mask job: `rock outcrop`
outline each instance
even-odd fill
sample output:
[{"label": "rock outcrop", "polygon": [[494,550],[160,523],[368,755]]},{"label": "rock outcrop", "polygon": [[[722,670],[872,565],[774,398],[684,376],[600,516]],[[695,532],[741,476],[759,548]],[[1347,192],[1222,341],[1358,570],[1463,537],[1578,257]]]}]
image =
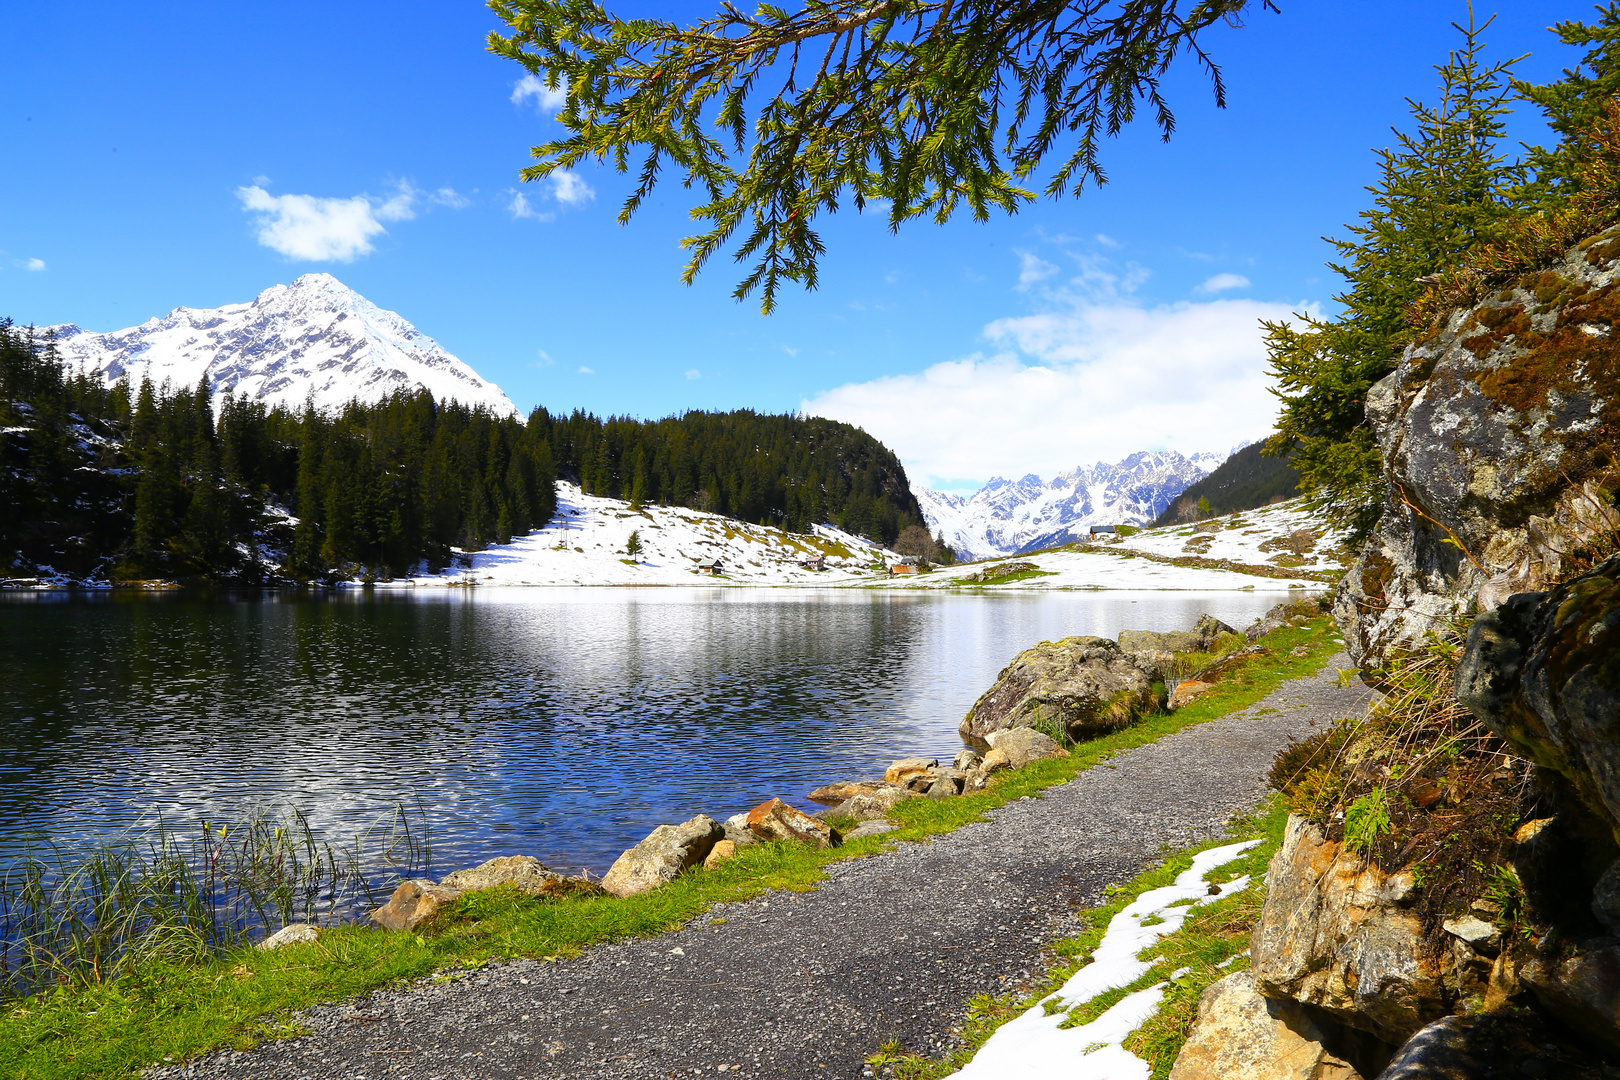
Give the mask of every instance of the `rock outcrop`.
[{"label": "rock outcrop", "polygon": [[1519,593],[1493,611],[1475,618],[1456,677],[1457,696],[1481,721],[1537,763],[1566,779],[1591,811],[1601,817],[1620,842],[1620,559],[1619,555],[1548,593]]},{"label": "rock outcrop", "polygon": [[1000,674],[995,685],[977,700],[958,729],[965,742],[980,748],[988,746],[987,736],[992,732],[1019,727],[1032,728],[1070,740],[1088,738],[1128,726],[1153,710],[1155,703],[1150,679],[1113,641],[1098,637],[1070,637],[1057,642],[1043,642],[1019,654]]},{"label": "rock outcrop", "polygon": [[1411,871],[1390,875],[1324,837],[1320,829],[1298,816],[1290,818],[1283,843],[1270,864],[1264,908],[1252,935],[1251,956],[1256,984],[1262,993],[1320,1008],[1349,1026],[1365,1030],[1391,1045],[1399,1045],[1425,1024],[1448,1014],[1458,994],[1448,957],[1428,948],[1421,919],[1407,908],[1417,893]]},{"label": "rock outcrop", "polygon": [[1566,574],[1569,555],[1616,526],[1613,492],[1620,483],[1620,352],[1611,336],[1620,329],[1620,229],[1612,229],[1571,248],[1557,266],[1520,276],[1476,306],[1455,311],[1443,326],[1406,348],[1395,371],[1371,389],[1366,412],[1380,443],[1390,494],[1371,539],[1340,585],[1335,609],[1353,660],[1378,669],[1442,620],[1495,606],[1516,593],[1536,590]]},{"label": "rock outcrop", "polygon": [[612,895],[623,897],[646,892],[677,877],[688,868],[702,863],[717,842],[725,837],[725,829],[711,817],[701,814],[681,824],[658,826],[642,841],[622,854],[602,879],[601,887]]},{"label": "rock outcrop", "polygon": [[1258,993],[1252,972],[1244,971],[1227,976],[1211,985],[1200,998],[1197,1021],[1171,1071],[1168,1080],[1362,1080],[1362,1075],[1348,1062],[1330,1052],[1324,1044],[1333,1034],[1301,1005],[1288,999],[1268,998]]}]

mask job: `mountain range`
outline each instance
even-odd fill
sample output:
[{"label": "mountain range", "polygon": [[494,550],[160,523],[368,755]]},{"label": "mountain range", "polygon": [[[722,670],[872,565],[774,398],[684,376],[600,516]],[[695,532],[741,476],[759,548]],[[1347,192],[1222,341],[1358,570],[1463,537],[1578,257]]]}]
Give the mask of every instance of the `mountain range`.
[{"label": "mountain range", "polygon": [[931,532],[942,536],[960,559],[975,559],[1022,553],[1084,539],[1092,525],[1143,525],[1158,517],[1175,498],[1226,460],[1225,455],[1201,452],[1189,458],[1173,451],[1133,453],[1115,464],[1080,466],[1046,481],[1031,473],[1016,481],[996,477],[970,496],[913,487]]},{"label": "mountain range", "polygon": [[310,399],[320,409],[338,408],[353,400],[376,402],[396,391],[425,387],[438,399],[485,407],[499,416],[518,413],[504,392],[395,313],[380,308],[326,273],[312,273],[262,291],[253,301],[210,309],[179,308],[134,327],[100,334],[69,324],[51,327],[59,355],[68,369],[98,372],[110,383],[127,376],[134,387],[145,377],[160,386],[166,380],[177,388],[195,385],[206,373],[215,392],[216,411],[224,396],[244,393],[253,399],[297,409]]}]

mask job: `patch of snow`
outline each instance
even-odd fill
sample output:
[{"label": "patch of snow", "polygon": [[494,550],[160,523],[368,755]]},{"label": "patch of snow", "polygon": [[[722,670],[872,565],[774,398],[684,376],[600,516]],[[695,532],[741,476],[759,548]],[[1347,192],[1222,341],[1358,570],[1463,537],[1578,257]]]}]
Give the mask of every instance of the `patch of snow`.
[{"label": "patch of snow", "polygon": [[[1148,972],[1156,961],[1143,960],[1140,955],[1166,936],[1175,933],[1194,909],[1247,889],[1251,879],[1245,875],[1220,885],[1212,895],[1205,876],[1260,843],[1253,840],[1203,851],[1172,884],[1145,892],[1114,917],[1091,959],[1055,993],[995,1031],[966,1067],[952,1075],[969,1080],[1000,1080],[1007,1077],[1063,1077],[1067,1080],[1146,1080],[1151,1074],[1148,1064],[1123,1048],[1123,1041],[1157,1011],[1168,981],[1131,993],[1089,1023],[1066,1029],[1060,1027],[1072,1012],[1107,991],[1130,985]],[[1058,1009],[1048,1016],[1047,1002],[1054,1002]]]}]

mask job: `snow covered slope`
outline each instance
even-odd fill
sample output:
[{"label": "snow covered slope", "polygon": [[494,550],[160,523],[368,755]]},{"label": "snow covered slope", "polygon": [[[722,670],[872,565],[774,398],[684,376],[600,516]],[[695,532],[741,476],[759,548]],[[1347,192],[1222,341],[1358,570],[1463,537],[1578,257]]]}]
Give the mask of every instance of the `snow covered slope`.
[{"label": "snow covered slope", "polygon": [[961,558],[985,558],[1026,552],[1083,539],[1092,524],[1139,525],[1152,521],[1188,486],[1207,475],[1225,459],[1221,454],[1198,454],[1190,459],[1174,451],[1133,454],[1113,465],[1080,466],[1047,482],[1031,474],[1015,482],[997,477],[969,498],[925,489],[914,489],[931,531],[940,533]]},{"label": "snow covered slope", "polygon": [[1057,589],[1234,590],[1265,592],[1294,589],[1321,592],[1341,575],[1354,554],[1343,546],[1343,535],[1314,517],[1296,500],[1212,519],[1195,525],[1144,530],[1129,537],[983,561],[964,566],[941,567],[924,574],[897,578],[881,587],[892,589],[983,589],[991,591],[1039,591]]},{"label": "snow covered slope", "polygon": [[[398,585],[838,585],[871,580],[895,555],[863,539],[826,526],[816,526],[813,536],[803,536],[686,508],[648,505],[637,511],[623,500],[585,495],[576,483],[558,482],[558,515],[542,530],[461,558],[469,564]],[[722,561],[721,577],[699,574],[698,565]],[[824,558],[826,570],[814,571],[801,564],[818,556]],[[633,531],[642,549],[633,557],[627,552]]]},{"label": "snow covered slope", "polygon": [[397,390],[424,387],[438,399],[484,406],[502,415],[518,411],[504,393],[395,313],[381,309],[326,273],[313,273],[267,289],[251,302],[212,309],[181,308],[132,328],[97,334],[70,324],[54,327],[58,349],[68,369],[98,372],[110,383],[127,374],[133,387],[145,376],[156,385],[194,386],[205,372],[214,387],[216,409],[224,394],[242,393],[265,402],[299,408],[309,396],[319,408],[339,407],[354,399],[374,402]]}]

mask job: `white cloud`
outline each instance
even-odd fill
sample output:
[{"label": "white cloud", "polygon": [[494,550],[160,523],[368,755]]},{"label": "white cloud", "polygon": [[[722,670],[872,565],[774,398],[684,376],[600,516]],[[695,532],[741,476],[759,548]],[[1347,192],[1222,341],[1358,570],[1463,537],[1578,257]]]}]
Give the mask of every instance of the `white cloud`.
[{"label": "white cloud", "polygon": [[701,379],[701,372],[697,369],[690,369],[685,372],[685,378],[690,381]]},{"label": "white cloud", "polygon": [[1040,258],[1031,252],[1015,249],[1015,254],[1020,258],[1019,288],[1024,289],[1059,272],[1059,267]]},{"label": "white cloud", "polygon": [[386,231],[370,198],[360,195],[345,199],[297,195],[274,196],[256,185],[237,189],[236,193],[244,209],[257,215],[257,238],[260,244],[291,258],[315,261],[333,260],[347,262],[374,251],[371,238]]},{"label": "white cloud", "polygon": [[37,258],[29,258],[24,265],[26,269],[31,272],[42,272],[46,270],[46,264],[44,260]]},{"label": "white cloud", "polygon": [[407,181],[400,181],[396,186],[396,193],[387,199],[375,202],[375,213],[378,220],[389,222],[411,220],[416,216],[416,205],[422,193]]},{"label": "white cloud", "polygon": [[1095,236],[1096,242],[1103,246],[1110,248],[1117,248],[1121,246],[1119,241],[1106,234],[1100,233]]},{"label": "white cloud", "polygon": [[560,203],[567,205],[577,205],[594,199],[594,191],[579,174],[566,171],[560,171],[551,174],[548,178],[551,188],[550,194]]},{"label": "white cloud", "polygon": [[1033,473],[1048,477],[1077,465],[1117,460],[1136,450],[1171,449],[1186,453],[1224,449],[1265,434],[1272,426],[1276,405],[1269,393],[1259,319],[1288,320],[1293,307],[1247,300],[1218,300],[1151,307],[1119,298],[1075,299],[1039,314],[995,320],[983,332],[996,351],[936,364],[924,371],[841,386],[802,403],[804,411],[859,425],[897,451],[915,479],[1012,477]]},{"label": "white cloud", "polygon": [[1213,294],[1233,289],[1248,288],[1251,284],[1250,280],[1243,275],[1226,272],[1212,276],[1196,287],[1195,291],[1204,294]]},{"label": "white cloud", "polygon": [[585,366],[580,366],[577,370],[577,374],[588,375],[592,375],[596,372],[592,368]]},{"label": "white cloud", "polygon": [[514,219],[531,219],[543,222],[553,220],[555,215],[549,212],[544,212],[537,209],[531,204],[525,194],[521,192],[512,192],[513,197],[508,204],[507,209]]},{"label": "white cloud", "polygon": [[261,184],[269,181],[258,176],[252,186],[240,187],[235,192],[244,209],[256,215],[257,239],[261,244],[293,259],[348,262],[373,252],[372,238],[387,233],[384,224],[415,219],[421,206],[445,206],[459,210],[471,202],[448,186],[428,194],[407,180],[396,181],[393,192],[384,199],[363,194],[347,198],[329,198],[306,195],[271,195]]},{"label": "white cloud", "polygon": [[566,101],[566,94],[560,89],[552,89],[536,75],[530,73],[514,84],[510,99],[512,103],[520,105],[530,97],[534,97],[537,111],[543,114],[554,113],[562,109]]},{"label": "white cloud", "polygon": [[[537,200],[549,197],[564,206],[577,206],[594,199],[595,193],[585,180],[576,173],[565,171],[560,171],[550,175],[543,180],[538,188]],[[544,222],[554,220],[555,213],[540,209],[530,198],[528,194],[509,188],[512,197],[507,205],[507,209],[514,219],[531,219]]]}]

